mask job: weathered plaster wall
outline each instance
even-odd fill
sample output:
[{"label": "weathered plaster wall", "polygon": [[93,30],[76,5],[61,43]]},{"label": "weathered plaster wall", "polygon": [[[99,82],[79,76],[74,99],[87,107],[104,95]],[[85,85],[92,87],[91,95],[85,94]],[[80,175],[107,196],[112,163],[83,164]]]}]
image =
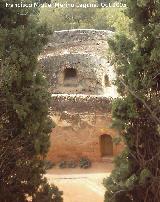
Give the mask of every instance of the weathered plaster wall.
[{"label": "weathered plaster wall", "polygon": [[[109,64],[104,59],[99,57],[95,55],[91,55],[84,53],[86,54],[67,54],[55,56],[51,55],[49,55],[45,58],[41,59],[41,63],[44,68],[45,66],[45,71],[47,74],[49,79],[50,87],[52,93],[73,93],[94,94],[103,94],[104,85],[103,78],[106,74],[109,77],[111,77],[111,68]],[[64,70],[68,68],[72,68],[76,70],[77,74],[76,83],[75,82],[72,86],[72,83],[68,86],[65,85],[64,80]]]},{"label": "weathered plaster wall", "polygon": [[[115,93],[113,96],[116,94],[116,90],[114,86],[113,85],[113,81],[115,78],[114,68],[110,64],[107,60],[102,57],[95,55],[91,55],[86,53],[82,54],[78,54],[73,53],[75,54],[71,54],[57,55],[55,56],[52,54],[47,55],[40,59],[40,62],[43,69],[47,76],[47,78],[49,82],[50,87],[50,91],[53,93],[71,93],[94,94],[98,94],[111,93],[111,91]],[[65,79],[64,81],[65,74],[65,70],[70,68],[75,69],[77,73],[76,80],[77,81],[72,84],[71,82],[70,85],[65,85]],[[108,82],[106,85],[105,78],[106,77],[108,78]]]},{"label": "weathered plaster wall", "polygon": [[[53,118],[54,122],[56,120],[57,125],[53,132],[51,136],[51,141],[53,144],[48,155],[49,159],[55,162],[62,160],[69,160],[73,159],[76,160],[82,157],[86,156],[93,161],[101,161],[102,159],[100,140],[100,136],[104,134],[108,134],[112,137],[116,136],[115,135],[115,131],[109,128],[111,124],[111,117],[100,114],[95,115],[95,114],[86,115],[72,114],[69,115],[70,119],[69,122],[66,118],[68,114],[63,113],[61,114],[57,114],[57,116]],[[120,146],[113,146],[113,155],[117,155],[120,150]]]},{"label": "weathered plaster wall", "polygon": [[[52,118],[56,125],[57,126],[53,130],[51,137],[51,141],[53,144],[48,155],[49,159],[56,162],[62,159],[70,160],[75,159],[76,160],[83,156],[87,156],[94,161],[101,161],[102,159],[100,140],[100,136],[104,134],[108,134],[112,137],[116,136],[116,132],[111,128],[111,105],[112,99],[102,96],[74,95],[65,95],[53,95],[52,106],[51,104]],[[115,155],[119,152],[120,146],[113,146],[113,155]]]}]

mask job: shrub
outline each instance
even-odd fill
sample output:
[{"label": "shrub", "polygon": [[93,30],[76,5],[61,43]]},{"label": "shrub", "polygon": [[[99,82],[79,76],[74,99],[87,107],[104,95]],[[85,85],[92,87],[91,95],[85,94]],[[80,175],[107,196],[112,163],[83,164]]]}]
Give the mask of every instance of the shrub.
[{"label": "shrub", "polygon": [[76,168],[77,167],[77,163],[74,161],[71,161],[67,162],[67,167],[70,168]]},{"label": "shrub", "polygon": [[77,167],[77,163],[75,161],[71,160],[72,161],[62,161],[59,163],[59,167],[62,168],[73,168]]},{"label": "shrub", "polygon": [[84,169],[91,167],[91,162],[88,158],[84,157],[83,157],[79,160],[79,164],[80,168],[86,168]]},{"label": "shrub", "polygon": [[67,162],[65,161],[61,161],[59,164],[59,168],[67,168]]},{"label": "shrub", "polygon": [[51,185],[44,183],[36,194],[36,196],[34,197],[32,202],[63,202],[63,198],[62,197],[63,193],[62,191],[58,191],[60,190],[54,185],[53,184]]},{"label": "shrub", "polygon": [[44,166],[46,170],[53,168],[55,165],[56,164],[51,161],[47,160],[44,161]]}]

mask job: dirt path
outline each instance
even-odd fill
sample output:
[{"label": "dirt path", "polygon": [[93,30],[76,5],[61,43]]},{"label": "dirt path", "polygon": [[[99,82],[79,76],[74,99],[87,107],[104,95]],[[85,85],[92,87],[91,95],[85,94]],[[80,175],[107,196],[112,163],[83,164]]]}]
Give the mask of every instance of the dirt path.
[{"label": "dirt path", "polygon": [[104,197],[105,189],[102,184],[104,178],[106,178],[110,173],[114,166],[110,163],[96,163],[92,165],[92,168],[88,169],[82,169],[78,168],[74,169],[60,169],[56,167],[48,171],[47,175],[46,175],[50,183],[53,183],[59,187],[59,189],[63,191],[64,195],[63,194],[64,202],[102,202],[104,201]]}]

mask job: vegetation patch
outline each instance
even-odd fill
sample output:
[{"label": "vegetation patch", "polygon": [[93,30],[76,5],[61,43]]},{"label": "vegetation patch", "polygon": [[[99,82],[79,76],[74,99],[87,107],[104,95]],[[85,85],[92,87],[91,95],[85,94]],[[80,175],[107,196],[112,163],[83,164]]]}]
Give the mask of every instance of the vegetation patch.
[{"label": "vegetation patch", "polygon": [[86,169],[86,168],[90,168],[91,166],[91,162],[88,158],[84,157],[81,157],[78,163],[77,162],[73,160],[67,161],[61,161],[59,164],[59,168],[63,168],[61,169],[66,168],[74,168],[78,167]]},{"label": "vegetation patch", "polygon": [[91,167],[91,162],[88,158],[84,157],[82,157],[79,162],[80,169],[81,168],[82,168],[86,169]]},{"label": "vegetation patch", "polygon": [[55,163],[51,161],[47,160],[44,161],[44,166],[46,170],[53,168],[55,165]]}]

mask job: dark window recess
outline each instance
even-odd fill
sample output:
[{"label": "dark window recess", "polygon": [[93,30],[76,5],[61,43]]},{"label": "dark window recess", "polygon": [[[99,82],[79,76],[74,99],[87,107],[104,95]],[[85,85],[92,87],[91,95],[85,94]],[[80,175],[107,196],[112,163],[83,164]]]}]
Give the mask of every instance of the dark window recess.
[{"label": "dark window recess", "polygon": [[105,75],[104,79],[104,83],[106,87],[110,86],[110,84],[109,79],[107,75]]},{"label": "dark window recess", "polygon": [[70,68],[66,69],[65,68],[64,75],[64,80],[72,79],[77,77],[77,73],[76,69]]}]

